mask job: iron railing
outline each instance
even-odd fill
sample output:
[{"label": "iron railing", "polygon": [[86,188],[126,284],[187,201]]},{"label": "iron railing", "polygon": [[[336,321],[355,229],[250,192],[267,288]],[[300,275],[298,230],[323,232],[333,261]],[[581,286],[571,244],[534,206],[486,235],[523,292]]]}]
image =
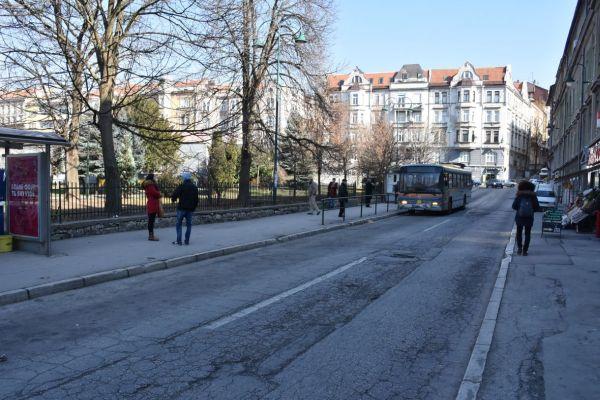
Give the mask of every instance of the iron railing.
[{"label": "iron railing", "polygon": [[[398,210],[399,208],[395,194],[391,193],[382,194],[362,195],[357,195],[345,197],[325,198],[321,198],[321,224],[325,225],[325,214],[327,210],[339,210],[341,206],[340,201],[345,200],[345,208],[360,206],[360,213],[359,217],[363,218],[363,212],[365,207],[373,208],[374,215],[377,215],[379,209],[385,208],[385,212],[389,212],[390,204],[395,205]],[[345,212],[342,217],[344,222],[346,218]]]},{"label": "iron railing", "polygon": [[[108,213],[105,207],[106,195],[105,186],[95,184],[74,186],[59,182],[52,184],[51,193],[51,218],[53,223],[100,219],[118,216],[131,216],[142,215],[146,213],[146,197],[144,189],[138,184],[121,184],[119,191],[121,195],[120,208],[117,213]],[[250,185],[250,198],[247,203],[238,198],[239,186],[235,185],[217,187],[199,187],[199,202],[197,211],[212,211],[273,205],[272,186]],[[307,190],[302,188],[295,188],[287,186],[278,186],[276,205],[281,205],[307,202]],[[176,204],[171,202],[170,197],[177,185],[165,185],[159,183],[159,188],[163,197],[161,201],[165,213],[175,212]],[[350,185],[349,190],[353,195],[357,193],[356,185]]]}]

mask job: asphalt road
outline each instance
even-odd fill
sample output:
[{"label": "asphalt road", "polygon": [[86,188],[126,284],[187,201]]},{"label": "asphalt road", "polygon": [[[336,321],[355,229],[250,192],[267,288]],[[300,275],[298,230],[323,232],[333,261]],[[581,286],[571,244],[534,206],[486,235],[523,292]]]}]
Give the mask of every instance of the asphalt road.
[{"label": "asphalt road", "polygon": [[475,190],[471,205],[450,215],[405,215],[374,223],[119,281],[50,296],[0,308],[0,352],[8,355],[8,361],[0,364],[0,399],[445,399],[454,399],[471,353],[513,223],[510,201],[514,190]]}]

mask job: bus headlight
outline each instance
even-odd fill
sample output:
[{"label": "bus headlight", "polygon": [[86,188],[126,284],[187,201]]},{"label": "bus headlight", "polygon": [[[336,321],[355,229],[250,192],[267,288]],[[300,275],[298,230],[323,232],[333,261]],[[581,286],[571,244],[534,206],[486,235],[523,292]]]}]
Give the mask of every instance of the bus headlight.
[{"label": "bus headlight", "polygon": [[403,205],[407,205],[408,203],[408,201],[406,200],[402,200],[401,203]]},{"label": "bus headlight", "polygon": [[437,202],[433,202],[430,204],[434,207],[436,207],[440,204]]}]

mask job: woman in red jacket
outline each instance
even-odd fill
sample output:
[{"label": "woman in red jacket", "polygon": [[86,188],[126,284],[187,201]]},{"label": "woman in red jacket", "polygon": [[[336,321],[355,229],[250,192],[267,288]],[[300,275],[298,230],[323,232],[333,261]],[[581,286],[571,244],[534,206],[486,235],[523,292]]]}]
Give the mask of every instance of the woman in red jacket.
[{"label": "woman in red jacket", "polygon": [[154,237],[154,226],[156,218],[159,212],[160,206],[159,198],[161,198],[161,194],[159,190],[156,182],[154,178],[154,174],[148,174],[142,185],[143,189],[144,188],[147,199],[147,203],[146,205],[148,217],[148,229],[149,235],[148,240],[153,241],[159,241],[158,237]]}]

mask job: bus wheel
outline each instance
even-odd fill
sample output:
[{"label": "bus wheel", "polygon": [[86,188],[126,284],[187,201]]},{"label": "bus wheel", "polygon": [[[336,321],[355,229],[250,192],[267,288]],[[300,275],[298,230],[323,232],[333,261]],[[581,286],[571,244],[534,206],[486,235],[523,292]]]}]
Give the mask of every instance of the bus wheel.
[{"label": "bus wheel", "polygon": [[448,202],[448,208],[447,213],[450,214],[452,213],[453,209],[453,205],[452,198],[450,198]]}]

